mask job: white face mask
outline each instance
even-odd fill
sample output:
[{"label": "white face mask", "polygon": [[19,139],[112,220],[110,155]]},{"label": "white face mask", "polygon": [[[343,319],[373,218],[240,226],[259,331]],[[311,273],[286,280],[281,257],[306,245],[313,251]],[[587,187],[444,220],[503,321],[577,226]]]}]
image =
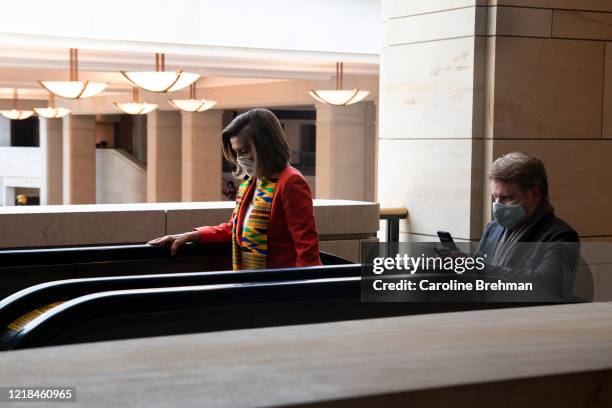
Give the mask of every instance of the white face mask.
[{"label": "white face mask", "polygon": [[237,158],[237,162],[242,169],[246,172],[249,177],[253,174],[254,165],[254,161],[246,158],[247,157],[242,156],[238,156]]}]

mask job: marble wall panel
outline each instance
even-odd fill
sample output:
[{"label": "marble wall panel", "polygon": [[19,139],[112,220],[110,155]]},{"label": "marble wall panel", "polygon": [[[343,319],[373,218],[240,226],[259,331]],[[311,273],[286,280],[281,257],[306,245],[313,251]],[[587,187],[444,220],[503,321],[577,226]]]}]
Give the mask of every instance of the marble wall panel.
[{"label": "marble wall panel", "polygon": [[571,11],[565,10],[553,10],[553,25],[552,36],[559,38],[592,39],[590,40],[612,40],[612,12],[605,13],[601,12]]},{"label": "marble wall panel", "polygon": [[464,37],[472,37],[476,35],[486,35],[487,8],[472,7],[448,10],[434,13],[429,13],[406,17],[390,19],[384,24],[383,35],[383,47],[390,47],[399,45],[455,38]]},{"label": "marble wall panel", "polygon": [[495,43],[494,107],[493,115],[494,127],[492,138],[541,139],[592,139],[601,137],[604,46],[603,42],[501,37],[497,37]]},{"label": "marble wall panel", "polygon": [[381,95],[379,109],[379,137],[384,139],[391,138],[471,138],[474,133],[481,134],[483,125],[474,126],[473,122],[475,90],[474,68],[475,64],[475,37],[390,47],[384,50],[381,55],[380,91]]},{"label": "marble wall panel", "polygon": [[488,12],[487,35],[523,36],[530,37],[540,37],[547,38],[551,37],[552,21],[552,10],[546,9],[525,8],[513,7],[491,7]]}]

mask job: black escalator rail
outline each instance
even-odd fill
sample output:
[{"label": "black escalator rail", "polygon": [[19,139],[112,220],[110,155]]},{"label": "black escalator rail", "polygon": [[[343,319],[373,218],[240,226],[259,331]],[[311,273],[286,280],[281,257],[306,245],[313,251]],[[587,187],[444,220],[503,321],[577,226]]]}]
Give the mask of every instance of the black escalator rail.
[{"label": "black escalator rail", "polygon": [[109,276],[123,276],[141,274],[153,274],[187,272],[214,271],[231,269],[231,246],[227,244],[213,244],[207,245],[189,244],[181,247],[176,256],[171,256],[169,246],[153,247],[140,244],[138,245],[118,245],[91,247],[77,247],[7,250],[0,250],[0,282],[0,299],[33,285],[56,280]]},{"label": "black escalator rail", "polygon": [[24,326],[20,331],[4,337],[7,342],[2,346],[6,349],[19,349],[46,346],[63,333],[82,323],[107,316],[117,315],[154,313],[225,306],[307,301],[322,301],[334,299],[349,299],[359,302],[360,296],[360,277],[346,277],[257,283],[242,283],[163,288],[112,291],[89,294],[67,301],[49,310]]},{"label": "black escalator rail", "polygon": [[99,292],[134,289],[168,287],[189,286],[251,282],[261,282],[298,280],[324,278],[360,276],[361,264],[347,264],[345,265],[306,267],[291,269],[274,269],[243,271],[198,272],[94,278],[72,279],[53,281],[32,286],[15,293],[0,301],[0,327],[5,327],[16,319],[36,309],[58,301],[64,301],[89,294]]},{"label": "black escalator rail", "polygon": [[[110,262],[145,259],[157,259],[170,257],[170,246],[149,246],[142,244],[126,245],[89,246],[22,249],[0,250],[0,268],[20,266],[49,265],[66,265],[79,263]],[[231,255],[231,246],[227,244],[209,244],[205,245],[195,244],[189,244],[181,247],[177,253],[179,257]]]}]

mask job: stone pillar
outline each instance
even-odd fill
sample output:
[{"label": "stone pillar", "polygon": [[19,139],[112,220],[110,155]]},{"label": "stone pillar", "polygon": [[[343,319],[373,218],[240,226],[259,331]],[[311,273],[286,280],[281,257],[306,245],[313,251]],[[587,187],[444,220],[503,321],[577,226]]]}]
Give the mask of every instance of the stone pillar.
[{"label": "stone pillar", "polygon": [[63,203],[63,138],[62,119],[47,119],[39,116],[40,142],[42,168],[41,177],[40,202],[41,205],[58,205]]},{"label": "stone pillar", "polygon": [[0,147],[6,147],[11,145],[11,123],[10,119],[5,118],[4,116],[0,115]]},{"label": "stone pillar", "polygon": [[375,172],[375,109],[373,102],[362,102],[353,105],[339,107],[321,104],[315,104],[317,114],[316,125],[316,161],[315,182],[316,188],[315,197],[330,199],[374,200],[374,180],[372,176]]},{"label": "stone pillar", "polygon": [[177,202],[181,200],[181,113],[174,111],[156,111],[147,114],[147,202]]},{"label": "stone pillar", "polygon": [[70,115],[63,117],[63,204],[92,204],[96,202],[95,149],[95,115]]},{"label": "stone pillar", "polygon": [[383,1],[381,5],[384,24],[384,45],[381,53],[379,107],[378,176],[378,200],[382,207],[406,207],[409,211],[409,219],[400,223],[400,240],[420,239],[437,240],[436,230],[449,230],[454,237],[461,239],[479,239],[482,229],[482,219],[484,88],[487,7],[476,7],[478,0],[460,2],[466,7],[456,8],[447,2]]},{"label": "stone pillar", "polygon": [[221,133],[223,126],[222,118],[223,110],[210,110],[198,113],[182,112],[182,201],[217,201],[222,199],[222,148]]},{"label": "stone pillar", "polygon": [[147,115],[137,115],[134,117],[133,134],[133,140],[132,144],[133,148],[133,154],[137,160],[143,163],[146,163],[147,157]]}]

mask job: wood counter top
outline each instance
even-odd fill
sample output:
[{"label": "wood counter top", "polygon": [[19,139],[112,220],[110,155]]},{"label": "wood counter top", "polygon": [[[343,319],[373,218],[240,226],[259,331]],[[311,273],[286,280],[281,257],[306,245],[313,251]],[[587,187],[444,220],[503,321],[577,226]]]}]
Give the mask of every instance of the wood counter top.
[{"label": "wood counter top", "polygon": [[410,402],[418,406],[489,406],[496,401],[540,404],[550,402],[552,406],[579,405],[582,397],[593,407],[612,397],[612,303],[593,303],[436,314],[164,337],[65,346],[0,353],[0,386],[35,385],[77,386],[77,406],[154,406],[159,407],[182,406],[274,406],[295,404],[313,406],[342,406],[349,401],[359,406],[404,406]]}]

